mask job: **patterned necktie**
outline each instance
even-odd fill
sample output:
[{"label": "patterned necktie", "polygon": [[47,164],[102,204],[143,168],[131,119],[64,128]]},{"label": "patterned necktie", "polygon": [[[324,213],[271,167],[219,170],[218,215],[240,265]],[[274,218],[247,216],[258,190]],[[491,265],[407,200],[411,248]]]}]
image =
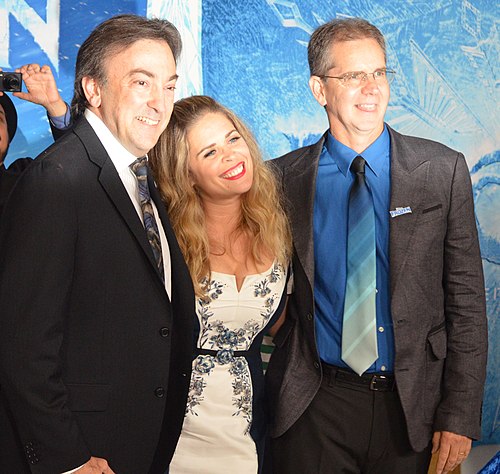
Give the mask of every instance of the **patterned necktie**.
[{"label": "patterned necktie", "polygon": [[140,205],[143,214],[144,224],[147,236],[149,242],[159,271],[163,282],[165,281],[163,260],[161,244],[157,223],[153,211],[147,178],[148,172],[147,163],[147,159],[145,156],[137,159],[129,166],[132,171],[137,177]]},{"label": "patterned necktie", "polygon": [[347,268],[347,281],[343,319],[342,342],[342,358],[354,371],[360,375],[366,371],[378,357],[376,326],[376,308],[375,304],[376,290],[376,257],[375,234],[375,218],[372,195],[365,181],[365,160],[359,156],[352,161],[351,170],[355,176],[355,180],[352,185],[349,198],[348,219]]}]

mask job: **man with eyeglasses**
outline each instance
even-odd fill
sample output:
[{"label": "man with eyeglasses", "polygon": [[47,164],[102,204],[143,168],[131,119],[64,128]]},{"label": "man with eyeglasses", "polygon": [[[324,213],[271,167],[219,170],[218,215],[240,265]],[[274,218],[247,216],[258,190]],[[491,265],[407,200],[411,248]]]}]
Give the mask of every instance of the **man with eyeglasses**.
[{"label": "man with eyeglasses", "polygon": [[288,302],[287,319],[274,339],[276,346],[267,373],[274,420],[272,434],[273,473],[374,473],[393,474],[427,473],[431,452],[439,451],[437,473],[449,472],[468,456],[472,440],[480,437],[480,422],[487,349],[484,285],[469,172],[463,155],[435,142],[399,134],[384,122],[394,70],[387,68],[385,42],[380,30],[363,19],[336,19],[318,28],[312,35],[307,51],[311,74],[309,84],[315,98],[326,110],[330,127],[317,144],[296,150],[274,161],[286,192],[296,252],[293,262],[294,290]]}]

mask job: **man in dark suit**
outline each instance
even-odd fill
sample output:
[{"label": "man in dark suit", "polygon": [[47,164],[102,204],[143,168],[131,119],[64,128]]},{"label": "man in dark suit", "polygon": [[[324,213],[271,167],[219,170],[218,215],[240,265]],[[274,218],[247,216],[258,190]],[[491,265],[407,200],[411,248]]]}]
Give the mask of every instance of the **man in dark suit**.
[{"label": "man in dark suit", "polygon": [[[27,92],[14,92],[13,95],[22,99],[42,106],[46,109],[53,136],[56,139],[62,136],[69,126],[70,116],[68,107],[59,94],[50,66],[45,65],[41,67],[35,63],[25,65],[15,71],[21,73]],[[11,142],[15,135],[17,128],[17,112],[13,103],[6,93],[0,91],[0,216],[1,216],[4,205],[15,183],[21,174],[32,162],[32,158],[18,158],[7,168],[4,163]]]},{"label": "man in dark suit", "polygon": [[[168,123],[172,111],[176,78],[176,63],[181,47],[180,34],[169,21],[121,14],[98,25],[78,52],[72,113],[76,121],[73,129],[47,150],[21,175],[4,210],[0,241],[0,379],[3,410],[0,414],[0,472],[62,473],[165,473],[182,426],[190,375],[194,310],[194,297],[191,280],[155,185],[148,172],[144,158]],[[18,451],[24,451],[22,463]]]},{"label": "man in dark suit", "polygon": [[480,422],[487,349],[484,286],[469,174],[464,156],[436,142],[401,135],[384,123],[393,73],[386,65],[385,39],[377,28],[362,19],[336,19],[318,28],[311,37],[307,52],[311,71],[310,86],[315,99],[326,109],[330,127],[318,143],[295,151],[275,160],[288,200],[296,254],[294,258],[294,291],[288,303],[287,320],[275,337],[276,348],[267,372],[274,412],[273,439],[274,472],[290,474],[347,473],[427,473],[431,451],[439,450],[438,473],[448,472],[465,459],[471,449],[471,439],[480,437]]}]

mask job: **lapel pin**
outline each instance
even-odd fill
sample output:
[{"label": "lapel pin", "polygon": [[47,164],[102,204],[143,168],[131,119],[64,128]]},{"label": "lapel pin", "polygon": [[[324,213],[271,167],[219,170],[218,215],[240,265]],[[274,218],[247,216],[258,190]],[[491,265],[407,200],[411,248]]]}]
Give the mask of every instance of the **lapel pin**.
[{"label": "lapel pin", "polygon": [[408,207],[396,207],[396,209],[395,210],[391,210],[389,211],[392,218],[405,214],[413,213],[412,212],[411,207],[407,206]]}]

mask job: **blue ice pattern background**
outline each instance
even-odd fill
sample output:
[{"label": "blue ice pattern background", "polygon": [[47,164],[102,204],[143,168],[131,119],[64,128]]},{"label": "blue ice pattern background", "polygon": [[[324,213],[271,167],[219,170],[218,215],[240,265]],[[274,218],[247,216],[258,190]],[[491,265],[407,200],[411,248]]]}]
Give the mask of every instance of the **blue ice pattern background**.
[{"label": "blue ice pattern background", "polygon": [[[437,140],[465,153],[471,172],[485,276],[489,325],[489,364],[483,416],[483,444],[500,443],[500,352],[496,349],[500,341],[500,119],[499,108],[500,80],[499,3],[492,0],[437,0],[433,1],[367,0],[336,1],[234,0],[227,2],[216,0],[112,0],[106,1],[34,0],[0,0],[0,67],[7,71],[32,61],[52,66],[62,97],[69,102],[72,96],[74,63],[79,46],[97,24],[116,13],[163,14],[180,28],[187,50],[182,60],[186,82],[182,94],[203,93],[213,96],[237,112],[250,125],[261,145],[267,159],[317,140],[327,127],[326,113],[314,100],[308,88],[307,44],[310,34],[318,25],[335,17],[361,16],[378,25],[388,41],[388,65],[398,72],[391,88],[391,101],[387,114],[387,122],[400,132]],[[53,141],[43,109],[13,98],[20,117],[18,132],[9,152],[9,162],[18,157],[35,156]]]}]

